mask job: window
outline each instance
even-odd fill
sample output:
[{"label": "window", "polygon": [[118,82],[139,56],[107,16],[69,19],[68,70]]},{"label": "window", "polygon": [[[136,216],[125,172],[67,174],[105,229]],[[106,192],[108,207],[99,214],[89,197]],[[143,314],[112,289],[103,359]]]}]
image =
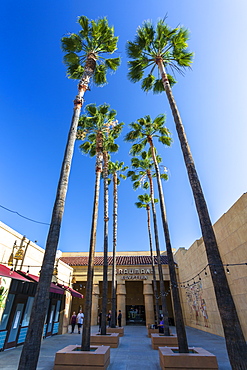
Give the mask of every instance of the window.
[{"label": "window", "polygon": [[2,318],[0,322],[0,330],[5,330],[8,322],[9,317],[13,303],[14,299],[14,294],[9,294],[7,299],[6,302],[5,308],[3,313]]},{"label": "window", "polygon": [[23,320],[22,321],[22,327],[30,325],[29,324],[29,323],[31,312],[32,307],[33,303],[34,297],[29,297],[27,303],[25,311]]},{"label": "window", "polygon": [[56,310],[55,315],[54,322],[57,322],[59,319],[60,310],[61,302],[62,301],[58,300],[56,306]]}]

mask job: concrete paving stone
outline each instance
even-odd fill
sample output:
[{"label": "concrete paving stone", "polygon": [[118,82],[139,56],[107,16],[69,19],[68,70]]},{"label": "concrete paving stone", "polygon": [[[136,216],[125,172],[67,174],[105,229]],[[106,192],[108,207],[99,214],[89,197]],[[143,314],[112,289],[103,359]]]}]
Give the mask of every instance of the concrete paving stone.
[{"label": "concrete paving stone", "polygon": [[[125,336],[120,338],[119,348],[111,348],[111,362],[107,370],[153,370],[160,369],[158,352],[152,349],[151,344],[151,340],[147,335],[147,330],[145,326],[125,326]],[[216,355],[220,370],[231,370],[227,354],[224,338],[192,328],[187,327],[186,329],[188,340],[190,346],[201,347]],[[42,341],[40,355],[37,370],[53,370],[54,360],[56,352],[70,344],[76,344],[80,346],[81,342],[81,335],[68,333],[63,335],[57,335],[46,339]],[[0,352],[0,370],[17,370],[22,346],[9,350]],[[98,325],[91,328],[93,333],[98,333]],[[174,334],[176,329],[171,328]]]}]

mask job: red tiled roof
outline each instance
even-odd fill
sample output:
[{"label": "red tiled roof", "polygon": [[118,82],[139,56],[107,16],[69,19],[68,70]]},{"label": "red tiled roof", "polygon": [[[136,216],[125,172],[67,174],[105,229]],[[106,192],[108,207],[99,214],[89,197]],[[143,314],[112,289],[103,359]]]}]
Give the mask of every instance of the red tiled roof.
[{"label": "red tiled roof", "polygon": [[[149,256],[117,256],[116,259],[116,264],[121,266],[126,265],[151,265],[151,257]],[[87,266],[88,264],[88,257],[62,257],[61,260],[65,263],[71,266]],[[94,260],[94,265],[97,266],[102,266],[103,264],[103,256],[101,257],[95,257]],[[168,264],[167,256],[161,256],[161,263],[164,264]],[[108,265],[112,265],[113,259],[111,255],[109,258],[108,256]],[[157,264],[157,257],[155,257],[155,264]]]}]

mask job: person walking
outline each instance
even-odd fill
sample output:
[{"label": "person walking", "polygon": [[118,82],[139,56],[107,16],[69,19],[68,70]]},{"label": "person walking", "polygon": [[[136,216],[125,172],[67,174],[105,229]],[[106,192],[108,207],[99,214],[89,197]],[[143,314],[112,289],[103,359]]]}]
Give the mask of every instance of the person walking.
[{"label": "person walking", "polygon": [[111,315],[111,311],[110,309],[107,316],[108,326],[109,328],[111,325],[111,319],[112,313]]},{"label": "person walking", "polygon": [[119,311],[117,319],[118,321],[118,326],[121,327],[122,314],[120,309]]},{"label": "person walking", "polygon": [[75,311],[74,311],[71,317],[70,324],[71,322],[71,329],[72,327],[71,333],[74,333],[74,329],[77,321],[77,316]]},{"label": "person walking", "polygon": [[98,320],[99,328],[99,332],[101,332],[101,328],[102,318],[102,311],[100,311],[98,315]]},{"label": "person walking", "polygon": [[83,324],[84,314],[83,315],[81,308],[77,316],[78,332],[80,335],[80,330]]}]

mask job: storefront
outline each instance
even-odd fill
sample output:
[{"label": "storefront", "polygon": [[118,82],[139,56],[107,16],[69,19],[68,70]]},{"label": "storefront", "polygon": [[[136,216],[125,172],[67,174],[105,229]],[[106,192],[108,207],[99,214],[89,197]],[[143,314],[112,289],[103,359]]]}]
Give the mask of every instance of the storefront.
[{"label": "storefront", "polygon": [[3,265],[0,265],[0,282],[1,296],[0,319],[0,350],[11,348],[16,346],[24,341],[28,325],[30,313],[30,308],[32,305],[33,299],[36,289],[36,285],[32,283],[27,279]]},{"label": "storefront", "polygon": [[[3,265],[0,265],[0,350],[16,347],[24,342],[27,333],[33,301],[39,279],[39,277],[31,274],[24,273],[20,271],[16,272]],[[82,298],[81,294],[66,286],[62,287],[51,282],[50,290],[49,301],[45,322],[43,336],[44,338],[59,333],[60,317],[60,313],[64,310],[66,293],[68,292],[69,296],[73,295]]]}]

